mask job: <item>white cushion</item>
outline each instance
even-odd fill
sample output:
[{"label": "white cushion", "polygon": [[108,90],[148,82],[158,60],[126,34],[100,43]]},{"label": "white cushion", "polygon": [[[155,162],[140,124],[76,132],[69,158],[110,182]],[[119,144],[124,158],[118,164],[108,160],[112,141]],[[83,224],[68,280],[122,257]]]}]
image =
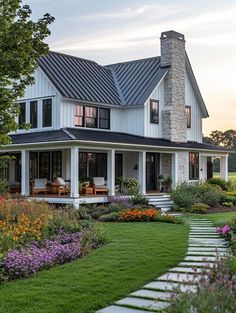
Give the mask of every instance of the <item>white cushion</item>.
[{"label": "white cushion", "polygon": [[48,179],[44,178],[42,179],[35,179],[35,183],[34,188],[37,189],[44,189],[46,188],[47,180]]},{"label": "white cushion", "polygon": [[104,177],[93,177],[93,182],[96,187],[100,187],[99,186],[101,187],[105,185]]},{"label": "white cushion", "polygon": [[56,180],[57,184],[61,186],[65,186],[66,184],[63,178],[59,177],[57,177]]}]

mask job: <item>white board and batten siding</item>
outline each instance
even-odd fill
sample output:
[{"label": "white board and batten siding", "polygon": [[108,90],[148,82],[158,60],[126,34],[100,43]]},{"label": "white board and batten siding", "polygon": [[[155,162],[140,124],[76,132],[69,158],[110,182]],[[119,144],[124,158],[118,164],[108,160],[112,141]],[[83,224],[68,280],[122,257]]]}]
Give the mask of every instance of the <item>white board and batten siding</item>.
[{"label": "white board and batten siding", "polygon": [[[162,80],[160,84],[156,87],[148,99],[145,104],[144,117],[144,136],[148,137],[161,138],[162,136],[162,111],[164,107],[164,80]],[[150,99],[158,100],[159,102],[159,122],[158,124],[150,123]]]},{"label": "white board and batten siding", "polygon": [[191,128],[187,128],[187,137],[189,141],[203,142],[202,141],[202,115],[201,108],[199,103],[195,92],[192,86],[190,79],[189,78],[187,74],[186,76],[186,85],[185,83],[186,88],[185,93],[186,91],[186,104],[187,106],[191,106],[191,116],[192,114],[191,121]]},{"label": "white board and batten siding", "polygon": [[[26,87],[25,93],[23,98],[19,98],[17,102],[26,102],[26,121],[29,122],[30,116],[30,101],[38,101],[38,127],[27,131],[39,131],[43,130],[56,129],[60,128],[60,110],[59,109],[61,100],[61,96],[55,87],[41,69],[37,68],[34,75],[35,79],[35,84]],[[52,127],[46,128],[42,128],[42,101],[47,98],[52,98]],[[24,130],[19,130],[19,132],[24,132]]]}]

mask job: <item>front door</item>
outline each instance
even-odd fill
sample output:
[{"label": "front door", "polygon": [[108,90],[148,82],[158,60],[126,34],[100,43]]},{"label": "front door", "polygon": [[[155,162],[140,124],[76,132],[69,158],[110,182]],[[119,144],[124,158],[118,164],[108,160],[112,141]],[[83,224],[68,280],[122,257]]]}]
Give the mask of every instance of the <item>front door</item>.
[{"label": "front door", "polygon": [[152,191],[157,190],[157,182],[159,170],[159,153],[147,153],[146,156],[146,190],[148,191]]}]

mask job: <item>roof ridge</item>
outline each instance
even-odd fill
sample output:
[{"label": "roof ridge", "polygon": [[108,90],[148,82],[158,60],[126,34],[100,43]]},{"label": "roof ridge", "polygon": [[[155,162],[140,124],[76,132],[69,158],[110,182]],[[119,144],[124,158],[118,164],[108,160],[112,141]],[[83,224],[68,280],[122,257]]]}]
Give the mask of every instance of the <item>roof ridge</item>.
[{"label": "roof ridge", "polygon": [[[53,54],[57,54],[62,56],[76,59],[83,61],[84,61],[96,64],[100,66],[100,67],[104,67],[96,62],[96,61],[80,57],[77,56],[64,53],[50,50],[48,54],[48,55]],[[47,55],[43,55],[46,56],[47,56]]]},{"label": "roof ridge", "polygon": [[118,65],[124,64],[128,63],[141,62],[153,59],[158,59],[161,57],[159,56],[154,56],[152,57],[144,58],[133,60],[121,62],[113,63],[111,64],[103,65],[103,67],[108,67]]}]

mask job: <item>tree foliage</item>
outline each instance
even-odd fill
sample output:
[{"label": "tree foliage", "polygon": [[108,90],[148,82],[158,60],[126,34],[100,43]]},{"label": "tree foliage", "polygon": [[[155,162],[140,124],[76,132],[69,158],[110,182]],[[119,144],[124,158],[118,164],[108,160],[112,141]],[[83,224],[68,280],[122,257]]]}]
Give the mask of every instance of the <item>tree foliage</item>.
[{"label": "tree foliage", "polygon": [[48,27],[55,19],[48,13],[35,22],[30,19],[32,11],[28,5],[22,5],[22,0],[0,0],[0,146],[5,145],[11,141],[7,133],[18,130],[18,125],[16,122],[16,117],[19,113],[19,105],[17,105],[17,98],[22,97],[26,87],[34,82],[34,72],[37,65],[37,61],[40,56],[47,54],[48,50],[48,46],[44,40],[50,35],[50,31]]},{"label": "tree foliage", "polygon": [[[230,129],[225,131],[220,131],[216,130],[212,131],[208,137],[203,137],[204,144],[205,143],[212,144],[221,146],[235,150],[236,150],[236,130]],[[230,154],[229,157],[229,171],[231,172],[235,172],[236,170],[236,154]],[[215,171],[219,171],[220,166],[219,164],[219,160],[215,160],[214,163],[214,169]]]}]

